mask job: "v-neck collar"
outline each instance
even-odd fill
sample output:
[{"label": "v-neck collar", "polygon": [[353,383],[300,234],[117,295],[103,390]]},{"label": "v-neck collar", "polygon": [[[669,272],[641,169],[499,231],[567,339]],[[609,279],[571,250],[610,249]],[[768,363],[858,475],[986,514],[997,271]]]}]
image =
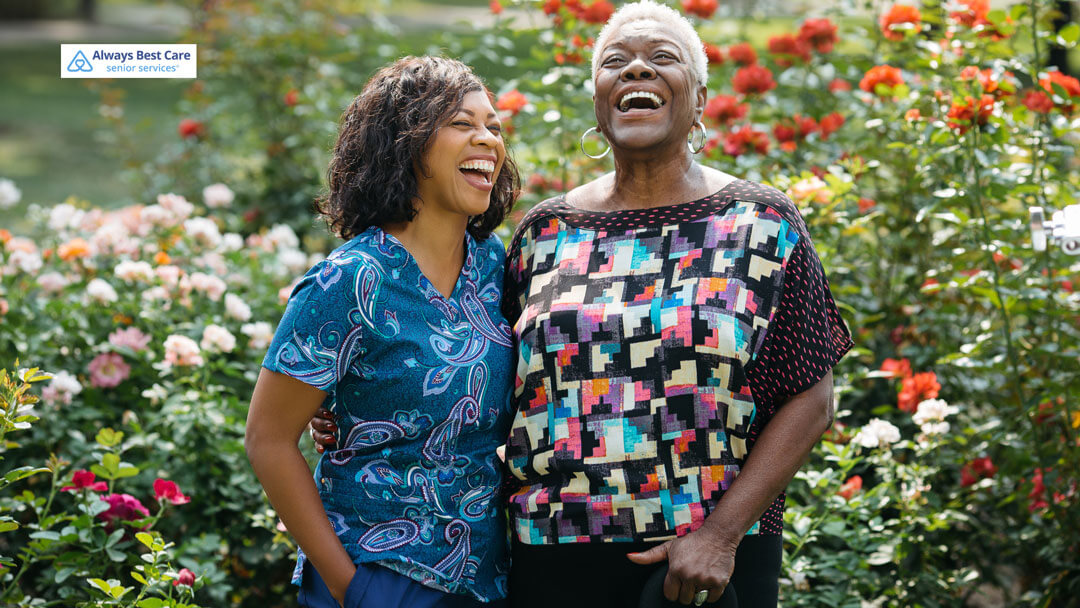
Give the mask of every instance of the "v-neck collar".
[{"label": "v-neck collar", "polygon": [[381,235],[383,240],[402,250],[409,261],[416,268],[419,278],[419,287],[426,297],[437,297],[440,301],[448,303],[458,300],[462,289],[471,273],[475,258],[476,242],[467,231],[464,236],[465,256],[460,273],[450,294],[446,295],[436,288],[420,267],[416,259],[406,246],[398,239],[378,226],[372,226]]}]

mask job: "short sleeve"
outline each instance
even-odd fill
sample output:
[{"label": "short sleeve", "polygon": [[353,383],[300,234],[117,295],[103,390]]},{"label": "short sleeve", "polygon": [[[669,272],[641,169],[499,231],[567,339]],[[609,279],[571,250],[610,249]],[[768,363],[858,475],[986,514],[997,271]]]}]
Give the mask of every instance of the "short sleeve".
[{"label": "short sleeve", "polygon": [[839,313],[819,258],[807,233],[800,230],[801,235],[784,270],[780,299],[768,327],[764,343],[754,362],[747,367],[747,374],[756,402],[775,404],[812,387],[824,377],[853,345],[848,329]]},{"label": "short sleeve", "polygon": [[326,392],[333,393],[336,386],[356,362],[356,356],[360,350],[361,326],[352,322],[350,312],[355,306],[356,299],[353,282],[342,267],[325,260],[312,268],[294,288],[262,365],[266,369],[289,376]]},{"label": "short sleeve", "polygon": [[505,272],[503,284],[502,309],[503,316],[511,326],[515,325],[523,310],[526,296],[525,291],[525,265],[523,264],[520,240],[516,235],[508,252],[505,267]]}]

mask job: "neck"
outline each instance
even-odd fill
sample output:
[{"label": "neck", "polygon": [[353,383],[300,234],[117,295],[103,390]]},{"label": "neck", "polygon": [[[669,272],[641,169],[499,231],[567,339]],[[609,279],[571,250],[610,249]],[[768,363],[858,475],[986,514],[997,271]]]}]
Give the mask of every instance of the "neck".
[{"label": "neck", "polygon": [[[459,214],[438,214],[417,203],[418,213],[411,222],[384,225],[382,229],[402,242],[426,274],[458,276],[464,263],[465,239],[468,218]],[[433,282],[437,282],[436,276],[428,276]]]},{"label": "neck", "polygon": [[611,205],[620,208],[644,208],[656,206],[658,201],[679,202],[692,199],[702,180],[701,168],[694,161],[686,146],[681,143],[673,149],[642,151],[613,151],[615,168],[613,186],[608,198]]}]

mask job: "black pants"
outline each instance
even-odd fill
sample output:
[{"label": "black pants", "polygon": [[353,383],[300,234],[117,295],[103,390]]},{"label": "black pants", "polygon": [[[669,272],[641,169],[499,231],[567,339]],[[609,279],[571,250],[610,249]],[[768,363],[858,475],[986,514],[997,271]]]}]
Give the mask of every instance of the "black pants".
[{"label": "black pants", "polygon": [[[643,605],[667,607],[684,606],[665,600],[662,595],[662,582],[667,562],[640,566],[626,558],[626,553],[643,551],[659,543],[581,543],[558,545],[525,545],[515,541],[512,546],[509,608],[637,608]],[[723,597],[709,606],[721,608],[777,608],[779,579],[782,557],[782,536],[745,536],[737,550],[733,575]],[[654,578],[649,590],[659,590],[659,598],[650,597],[645,605],[641,601],[642,592],[652,576],[659,577],[660,586]]]}]

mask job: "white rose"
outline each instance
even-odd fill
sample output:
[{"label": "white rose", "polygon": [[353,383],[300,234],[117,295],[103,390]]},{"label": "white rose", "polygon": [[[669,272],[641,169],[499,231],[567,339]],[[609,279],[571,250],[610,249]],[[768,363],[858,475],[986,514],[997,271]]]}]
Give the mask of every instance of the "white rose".
[{"label": "white rose", "polygon": [[118,301],[118,295],[114,288],[107,282],[99,278],[95,278],[87,285],[86,292],[89,297],[100,304],[108,304]]},{"label": "white rose", "polygon": [[268,322],[260,321],[260,322],[244,324],[241,328],[242,333],[250,338],[250,347],[258,350],[264,349],[269,346],[273,338],[273,329]]},{"label": "white rose", "polygon": [[22,193],[12,180],[5,178],[0,178],[0,209],[9,209],[16,205],[21,199]]},{"label": "white rose", "polygon": [[22,250],[16,250],[9,256],[9,265],[25,274],[33,275],[43,267],[43,261],[40,255],[35,252],[30,252]]},{"label": "white rose", "polygon": [[204,247],[211,248],[215,248],[221,243],[221,236],[217,224],[209,218],[197,217],[184,221],[184,230],[196,243]]},{"label": "white rose", "polygon": [[299,239],[290,226],[282,224],[275,224],[266,235],[266,239],[277,249],[297,249],[299,246]]},{"label": "white rose", "polygon": [[867,448],[887,447],[892,444],[900,441],[900,433],[898,428],[894,425],[886,421],[877,418],[873,418],[859,430],[853,440],[858,444]]},{"label": "white rose", "polygon": [[53,207],[50,211],[47,224],[50,229],[59,232],[75,229],[81,224],[85,212],[76,208],[72,205],[67,203],[63,203]]},{"label": "white rose", "polygon": [[229,252],[238,251],[244,247],[244,241],[242,236],[236,233],[227,233],[223,235],[220,246],[220,250],[223,252]]},{"label": "white rose", "polygon": [[230,293],[225,295],[225,303],[226,315],[233,319],[244,322],[250,320],[252,313],[250,307],[237,295]]},{"label": "white rose", "polygon": [[115,266],[114,273],[117,278],[127,282],[134,282],[138,281],[145,282],[152,282],[155,276],[153,267],[148,263],[144,261],[122,261]]},{"label": "white rose", "polygon": [[210,208],[216,208],[225,207],[229,205],[233,202],[235,195],[228,186],[222,183],[215,183],[204,188],[202,192],[205,205]]},{"label": "white rose", "polygon": [[215,276],[209,274],[198,272],[190,274],[190,283],[192,288],[207,295],[212,301],[219,301],[227,289],[226,283],[221,279]]},{"label": "white rose", "polygon": [[37,283],[47,292],[54,293],[61,291],[71,283],[61,274],[55,271],[40,275],[37,279]]},{"label": "white rose", "polygon": [[234,349],[236,344],[236,338],[225,328],[215,324],[210,324],[204,330],[200,344],[201,348],[208,351],[228,353]]}]

